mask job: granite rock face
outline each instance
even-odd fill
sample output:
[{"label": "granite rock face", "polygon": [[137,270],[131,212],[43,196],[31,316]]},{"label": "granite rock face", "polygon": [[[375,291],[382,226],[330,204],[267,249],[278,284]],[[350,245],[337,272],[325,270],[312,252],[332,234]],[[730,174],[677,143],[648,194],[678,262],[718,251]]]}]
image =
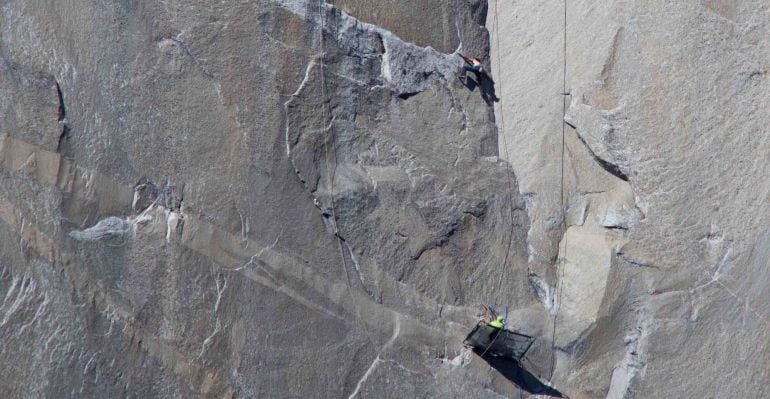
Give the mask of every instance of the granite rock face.
[{"label": "granite rock face", "polygon": [[[367,396],[494,397],[498,377],[462,347],[461,340],[474,323],[479,303],[506,303],[516,310],[511,315],[536,333],[544,311],[529,287],[525,244],[529,220],[508,164],[499,160],[493,111],[479,93],[456,79],[463,61],[453,52],[463,38],[465,52],[488,54],[484,3],[437,2],[452,25],[415,44],[406,24],[349,15],[330,3],[300,0],[235,3],[189,2],[3,2],[1,15],[0,226],[0,358],[5,369],[0,378],[0,397],[322,397]],[[388,4],[373,2],[369,10],[389,10]]]},{"label": "granite rock face", "polygon": [[[770,146],[768,124],[770,45],[770,10],[766,1],[606,2],[572,1],[549,5],[502,1],[487,19],[493,50],[500,49],[492,58],[503,103],[495,112],[506,121],[503,134],[510,157],[531,222],[528,240],[531,269],[548,289],[558,293],[543,300],[556,316],[556,364],[552,382],[573,397],[644,398],[685,397],[702,398],[763,397],[769,394],[766,382],[770,375],[768,268],[768,223],[770,219]],[[562,115],[567,124],[562,154]]]},{"label": "granite rock face", "polygon": [[[537,397],[531,386],[520,386],[461,345],[483,303],[510,307],[509,324],[537,338],[525,365],[535,377],[573,397],[767,397],[770,258],[768,159],[768,7],[761,2],[643,3],[568,3],[566,58],[562,57],[563,6],[476,0],[389,1],[305,0],[125,2],[4,0],[0,5],[0,360],[0,397]],[[458,79],[463,64],[457,52],[481,57],[496,80],[496,87]],[[564,61],[568,97],[561,96]]]}]

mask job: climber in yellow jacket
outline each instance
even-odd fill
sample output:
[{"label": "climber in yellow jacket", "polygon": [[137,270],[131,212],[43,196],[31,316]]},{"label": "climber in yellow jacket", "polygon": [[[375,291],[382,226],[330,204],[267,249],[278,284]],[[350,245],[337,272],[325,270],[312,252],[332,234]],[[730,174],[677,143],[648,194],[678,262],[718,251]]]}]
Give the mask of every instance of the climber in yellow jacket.
[{"label": "climber in yellow jacket", "polygon": [[497,318],[487,324],[491,327],[498,329],[502,329],[504,326],[504,318],[501,316],[497,316]]}]

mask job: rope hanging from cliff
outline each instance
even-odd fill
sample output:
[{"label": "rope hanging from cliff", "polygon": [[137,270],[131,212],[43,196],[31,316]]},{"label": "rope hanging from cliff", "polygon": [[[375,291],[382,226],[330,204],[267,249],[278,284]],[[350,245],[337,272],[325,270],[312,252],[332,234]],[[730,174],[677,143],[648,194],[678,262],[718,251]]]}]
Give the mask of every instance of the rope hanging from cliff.
[{"label": "rope hanging from cliff", "polygon": [[[565,177],[566,129],[566,103],[568,94],[566,88],[567,58],[567,0],[563,0],[563,27],[562,70],[563,74],[562,91],[562,117],[560,173],[560,201],[561,227],[564,233],[563,239],[564,243],[564,255],[560,258],[566,260],[567,256],[567,229],[565,203]],[[563,283],[564,266],[560,264],[561,260],[557,254],[556,266],[557,282],[553,300],[555,309],[554,310],[551,346],[551,363],[549,380],[551,380],[555,371],[556,359],[556,335],[558,316],[560,309],[560,299],[563,287]]]},{"label": "rope hanging from cliff", "polygon": [[[514,212],[513,203],[512,182],[513,178],[511,168],[512,168],[505,133],[505,110],[503,104],[503,99],[506,95],[502,95],[499,101],[501,134],[506,163],[508,204],[510,211],[510,230],[503,262],[503,270],[500,274],[497,286],[498,290],[502,290],[502,284],[504,275],[508,268],[508,261],[513,239],[514,231]],[[497,59],[497,73],[495,77],[500,84],[502,91],[501,55],[500,51],[499,30],[499,25],[498,20],[499,16],[498,9],[498,0],[495,0],[495,16],[494,20],[495,28],[495,36]]]},{"label": "rope hanging from cliff", "polygon": [[[510,233],[507,242],[503,263],[503,269],[498,280],[497,289],[501,290],[504,275],[508,268],[508,260],[513,239],[514,231],[514,216],[512,185],[513,178],[511,168],[505,131],[505,110],[503,104],[504,95],[499,99],[500,107],[500,120],[502,143],[506,161],[507,189],[507,196],[510,212]],[[501,58],[499,34],[499,23],[498,0],[495,0],[494,6],[495,8],[494,19],[495,42],[497,57],[497,71],[496,78],[502,88]],[[498,332],[486,347],[480,356],[483,357],[492,346],[500,335]]]},{"label": "rope hanging from cliff", "polygon": [[[513,178],[511,172],[510,161],[505,134],[504,111],[503,103],[501,97],[500,102],[500,112],[501,134],[503,145],[503,149],[507,163],[506,165],[508,202],[510,211],[510,230],[503,262],[503,269],[500,274],[500,277],[497,284],[497,289],[501,291],[504,274],[507,270],[507,266],[510,250],[512,244],[514,231],[513,214],[513,205],[512,182]],[[495,8],[495,14],[494,21],[498,71],[496,75],[497,83],[499,81],[502,89],[501,58],[499,41],[498,4],[498,0],[495,0],[494,6]],[[480,357],[484,356],[496,341],[500,334],[497,333],[481,354]]]}]

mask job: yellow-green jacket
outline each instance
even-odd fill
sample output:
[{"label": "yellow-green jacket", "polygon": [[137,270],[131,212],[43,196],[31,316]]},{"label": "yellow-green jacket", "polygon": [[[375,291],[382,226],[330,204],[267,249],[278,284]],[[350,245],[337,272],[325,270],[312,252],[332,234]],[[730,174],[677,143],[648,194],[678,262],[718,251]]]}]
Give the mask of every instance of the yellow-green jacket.
[{"label": "yellow-green jacket", "polygon": [[489,326],[500,329],[504,327],[503,320],[504,320],[502,316],[498,316],[494,321],[488,323]]}]

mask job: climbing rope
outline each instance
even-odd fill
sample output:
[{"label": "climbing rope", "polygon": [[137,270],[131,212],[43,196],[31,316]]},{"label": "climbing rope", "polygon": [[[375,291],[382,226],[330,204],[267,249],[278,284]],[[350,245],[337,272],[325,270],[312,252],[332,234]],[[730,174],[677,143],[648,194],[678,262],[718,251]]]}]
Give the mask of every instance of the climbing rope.
[{"label": "climbing rope", "polygon": [[[565,204],[565,187],[564,180],[566,144],[566,124],[565,120],[566,114],[566,103],[568,94],[566,89],[567,51],[567,0],[563,0],[563,63],[562,68],[563,72],[562,99],[562,120],[560,168],[560,201],[561,227],[564,232],[564,256],[561,258],[566,260],[567,250],[567,230]],[[556,271],[557,277],[555,294],[554,299],[554,312],[551,345],[551,363],[549,380],[553,378],[556,362],[556,332],[558,319],[558,315],[560,310],[560,300],[563,288],[563,280],[564,268],[557,254]]]},{"label": "climbing rope", "polygon": [[[507,270],[507,266],[510,251],[513,239],[514,230],[512,182],[513,178],[511,171],[510,159],[505,132],[505,117],[504,119],[505,110],[503,104],[503,99],[505,95],[501,93],[499,104],[502,143],[506,161],[507,185],[508,202],[510,210],[510,225],[511,227],[503,262],[503,270],[500,274],[500,277],[497,285],[498,289],[502,289],[503,276]],[[497,70],[496,79],[500,84],[501,92],[503,86],[502,81],[500,43],[499,38],[499,25],[498,20],[499,16],[498,9],[498,0],[495,0],[495,16],[494,20],[495,26],[495,35],[497,58]]]},{"label": "climbing rope", "polygon": [[[507,265],[514,234],[513,205],[512,183],[513,177],[511,171],[510,158],[505,134],[504,109],[502,99],[504,95],[499,99],[500,107],[500,122],[501,126],[500,135],[502,138],[503,150],[505,155],[507,180],[507,196],[510,212],[510,230],[503,262],[503,270],[501,271],[497,286],[498,290],[502,289],[503,278],[507,269]],[[499,16],[498,9],[498,0],[495,0],[495,15],[494,19],[495,33],[495,41],[497,56],[497,71],[496,78],[502,88],[501,57],[499,35],[499,25],[498,20]],[[486,347],[480,356],[483,357],[501,334],[502,328]]]},{"label": "climbing rope", "polygon": [[[567,63],[566,59],[567,41],[567,0],[563,1],[563,25],[562,100],[562,119],[560,173],[560,203],[561,227],[564,231],[565,255],[566,258],[567,244],[565,200],[565,189],[564,180],[566,145],[566,125],[565,121],[567,96],[566,89],[566,71]],[[554,313],[551,346],[551,364],[549,381],[555,372],[556,332],[560,305],[558,299],[561,295],[564,268],[560,266],[557,257],[557,278],[554,302],[555,309]],[[511,230],[503,263],[504,267],[498,282],[498,288],[502,285],[503,274],[506,270],[507,263],[514,231],[513,220],[512,187],[512,178],[509,164],[506,168],[508,176],[508,198],[511,211]],[[496,77],[502,88],[501,59],[499,31],[499,13],[498,0],[495,0],[494,6],[495,14],[494,23],[498,70]],[[506,159],[510,163],[505,134],[505,113],[501,97],[500,104],[500,117],[503,147]],[[482,353],[482,357],[487,353],[500,334],[498,333]]]}]

